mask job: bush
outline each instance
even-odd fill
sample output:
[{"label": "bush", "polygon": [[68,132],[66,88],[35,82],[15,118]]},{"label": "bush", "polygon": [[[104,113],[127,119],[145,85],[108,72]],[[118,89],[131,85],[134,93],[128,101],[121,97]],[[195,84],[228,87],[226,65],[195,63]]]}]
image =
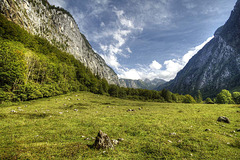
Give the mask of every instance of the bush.
[{"label": "bush", "polygon": [[214,103],[211,98],[207,98],[205,101],[206,104],[214,104]]},{"label": "bush", "polygon": [[195,99],[190,95],[187,94],[187,96],[186,94],[183,100],[183,103],[196,103]]},{"label": "bush", "polygon": [[217,95],[216,99],[216,103],[223,104],[234,104],[234,102],[232,98],[232,94],[227,90],[223,89],[225,90],[223,90]]},{"label": "bush", "polygon": [[234,100],[236,104],[240,104],[240,92],[233,92],[233,96],[232,94]]}]

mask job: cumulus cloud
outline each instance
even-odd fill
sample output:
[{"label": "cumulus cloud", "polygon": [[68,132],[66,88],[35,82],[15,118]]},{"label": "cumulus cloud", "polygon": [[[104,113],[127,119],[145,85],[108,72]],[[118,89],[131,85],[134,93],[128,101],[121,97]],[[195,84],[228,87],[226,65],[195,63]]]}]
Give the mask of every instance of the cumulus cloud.
[{"label": "cumulus cloud", "polygon": [[153,61],[152,62],[149,66],[150,68],[154,70],[158,70],[162,68],[162,65],[160,64],[155,60]]},{"label": "cumulus cloud", "polygon": [[167,81],[174,79],[177,74],[188,62],[192,57],[193,56],[207,44],[213,37],[209,37],[206,41],[199,45],[189,50],[182,58],[176,59],[166,60],[162,65],[155,60],[153,60],[151,64],[148,66],[144,66],[140,65],[139,64],[138,69],[129,69],[127,68],[119,70],[119,75],[117,75],[121,78],[132,79],[143,79],[147,78],[153,80],[151,79],[158,78],[163,79]]}]

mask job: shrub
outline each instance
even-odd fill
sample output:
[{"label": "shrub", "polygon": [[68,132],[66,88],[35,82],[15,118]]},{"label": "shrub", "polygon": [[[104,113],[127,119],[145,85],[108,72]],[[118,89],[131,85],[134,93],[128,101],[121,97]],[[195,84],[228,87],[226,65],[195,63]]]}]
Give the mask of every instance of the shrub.
[{"label": "shrub", "polygon": [[232,98],[232,94],[227,90],[223,89],[225,90],[223,90],[217,95],[216,99],[216,103],[223,104],[234,104],[234,102]]},{"label": "shrub", "polygon": [[205,101],[206,104],[214,104],[214,103],[211,98],[207,98]]},{"label": "shrub", "polygon": [[187,94],[187,96],[186,94],[183,100],[183,103],[196,103],[195,99],[190,95]]}]

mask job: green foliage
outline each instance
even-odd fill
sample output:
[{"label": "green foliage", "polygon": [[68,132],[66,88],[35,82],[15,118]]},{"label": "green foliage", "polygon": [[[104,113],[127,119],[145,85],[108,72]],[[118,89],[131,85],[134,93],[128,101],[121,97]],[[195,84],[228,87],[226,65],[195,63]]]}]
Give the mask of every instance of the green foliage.
[{"label": "green foliage", "polygon": [[183,103],[196,103],[195,99],[190,95],[185,95],[185,98],[183,99]]},{"label": "green foliage", "polygon": [[0,38],[0,88],[2,88],[1,96],[1,100],[13,100],[13,101],[37,99],[37,98],[48,97],[61,94],[65,94],[69,92],[83,90],[88,90],[94,93],[98,93],[103,94],[108,92],[108,85],[106,80],[103,80],[98,77],[93,75],[89,69],[88,69],[71,55],[60,50],[56,47],[52,45],[45,39],[32,35],[14,23],[7,20],[4,16],[0,14],[0,34],[2,38]]},{"label": "green foliage", "polygon": [[234,100],[236,104],[240,104],[240,92],[233,92],[233,96],[232,94]]},{"label": "green foliage", "polygon": [[162,97],[166,100],[164,101],[171,102],[172,100],[172,94],[169,90],[163,89],[162,92]]},{"label": "green foliage", "polygon": [[223,90],[217,95],[216,99],[216,103],[223,104],[234,104],[233,97],[232,99],[232,94],[227,90],[223,89],[225,90]]},{"label": "green foliage", "polygon": [[200,90],[198,90],[197,95],[195,99],[197,103],[202,103],[202,95]]},{"label": "green foliage", "polygon": [[211,98],[207,98],[205,101],[206,104],[214,104],[214,103]]},{"label": "green foliage", "polygon": [[25,82],[26,75],[25,72],[26,68],[26,64],[24,60],[24,54],[16,47],[0,39],[0,87],[4,87],[6,85],[12,86],[20,83],[21,84]]}]

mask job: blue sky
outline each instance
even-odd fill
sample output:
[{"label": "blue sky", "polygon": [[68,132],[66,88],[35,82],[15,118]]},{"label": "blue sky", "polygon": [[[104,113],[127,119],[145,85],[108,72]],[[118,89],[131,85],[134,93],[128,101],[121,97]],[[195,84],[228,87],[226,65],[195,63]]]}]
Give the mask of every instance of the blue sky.
[{"label": "blue sky", "polygon": [[108,65],[113,68],[120,78],[137,79],[143,79],[147,78],[151,79],[158,78],[169,80],[173,79],[180,70],[185,66],[189,59],[209,41],[213,36],[215,30],[226,22],[237,0],[47,0],[53,5],[59,6],[69,11],[73,16],[78,24],[80,30],[87,38],[95,51],[103,57]]}]

